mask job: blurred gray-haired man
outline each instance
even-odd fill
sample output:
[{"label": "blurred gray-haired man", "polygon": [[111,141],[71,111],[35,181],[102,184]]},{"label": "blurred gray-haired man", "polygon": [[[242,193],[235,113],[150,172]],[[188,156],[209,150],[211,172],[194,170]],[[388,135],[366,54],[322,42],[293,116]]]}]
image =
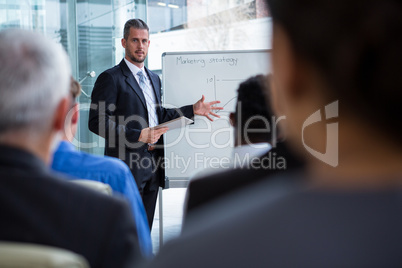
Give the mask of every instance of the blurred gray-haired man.
[{"label": "blurred gray-haired man", "polygon": [[50,161],[52,151],[60,139],[66,115],[70,106],[71,99],[69,95],[70,77],[71,73],[68,58],[61,46],[37,33],[16,29],[0,31],[0,191],[0,214],[2,218],[0,225],[0,240],[34,243],[53,246],[70,250],[84,256],[92,267],[129,267],[140,258],[137,233],[128,206],[122,201],[83,188],[65,180],[59,179],[61,175],[52,174],[47,166]]}]

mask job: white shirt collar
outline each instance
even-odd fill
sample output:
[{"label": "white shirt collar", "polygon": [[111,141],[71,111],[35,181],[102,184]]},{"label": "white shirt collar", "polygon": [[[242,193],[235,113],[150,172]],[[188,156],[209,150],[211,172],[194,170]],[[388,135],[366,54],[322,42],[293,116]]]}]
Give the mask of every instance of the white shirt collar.
[{"label": "white shirt collar", "polygon": [[147,75],[145,71],[145,67],[144,66],[141,68],[138,67],[129,61],[125,58],[124,59],[128,67],[135,77],[137,77],[137,72],[141,70],[144,74],[146,77]]}]

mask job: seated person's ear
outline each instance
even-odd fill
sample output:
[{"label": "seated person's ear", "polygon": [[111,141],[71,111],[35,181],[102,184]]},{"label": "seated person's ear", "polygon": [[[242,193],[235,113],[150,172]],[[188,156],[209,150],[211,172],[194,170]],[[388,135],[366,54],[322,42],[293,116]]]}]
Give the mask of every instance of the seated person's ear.
[{"label": "seated person's ear", "polygon": [[234,127],[236,123],[235,113],[230,113],[229,118],[230,120],[230,124]]},{"label": "seated person's ear", "polygon": [[79,106],[77,102],[73,107],[72,109],[72,113],[71,122],[72,124],[76,124],[78,123],[79,115]]},{"label": "seated person's ear", "polygon": [[53,119],[53,128],[58,131],[63,130],[65,121],[70,105],[71,101],[69,97],[64,97],[59,103],[55,111],[55,115]]},{"label": "seated person's ear", "polygon": [[[304,94],[303,90],[305,88],[305,79],[307,67],[302,60],[298,57],[296,55],[288,35],[282,27],[276,24],[275,23],[273,30],[273,44],[272,61],[275,72],[273,73],[275,82],[275,85],[273,89],[277,93],[275,97],[279,102],[286,102],[283,104],[291,104],[288,102],[294,100],[299,101],[299,98]],[[282,107],[285,107],[281,103],[277,103]]]}]

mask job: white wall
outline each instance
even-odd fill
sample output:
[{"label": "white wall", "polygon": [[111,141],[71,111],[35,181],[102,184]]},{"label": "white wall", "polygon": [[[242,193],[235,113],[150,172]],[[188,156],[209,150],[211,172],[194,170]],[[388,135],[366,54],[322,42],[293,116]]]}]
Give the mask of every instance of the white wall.
[{"label": "white wall", "polygon": [[[233,24],[226,28],[218,28],[214,26],[203,28],[187,29],[163,33],[151,34],[150,38],[151,42],[148,57],[148,67],[153,70],[157,70],[161,69],[161,57],[164,52],[200,51],[238,50],[271,49],[272,26],[271,18],[263,18],[248,21],[244,21]],[[223,36],[226,43],[216,41]]]}]

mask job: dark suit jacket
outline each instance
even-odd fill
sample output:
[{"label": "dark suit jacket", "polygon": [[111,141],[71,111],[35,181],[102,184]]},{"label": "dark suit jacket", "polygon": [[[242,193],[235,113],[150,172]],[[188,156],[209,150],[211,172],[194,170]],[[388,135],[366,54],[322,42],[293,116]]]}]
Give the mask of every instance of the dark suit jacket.
[{"label": "dark suit jacket", "polygon": [[332,268],[347,267],[402,267],[401,243],[402,233],[402,187],[387,189],[371,190],[333,189],[321,190],[296,184],[302,176],[278,178],[286,174],[278,174],[276,178],[259,182],[243,190],[218,201],[199,212],[195,216],[177,239],[167,242],[152,262],[147,267],[203,268],[208,267],[328,267]]},{"label": "dark suit jacket", "polygon": [[130,267],[141,258],[136,230],[128,205],[122,201],[74,184],[51,173],[43,162],[30,153],[14,148],[0,145],[0,240],[33,243],[53,246],[70,250],[83,256],[88,260],[91,267]]},{"label": "dark suit jacket", "polygon": [[[147,148],[147,144],[138,141],[142,129],[148,127],[148,114],[144,95],[135,78],[123,59],[120,64],[100,74],[96,81],[92,94],[92,102],[89,117],[89,129],[96,134],[100,135],[106,139],[105,150],[105,155],[116,157],[122,159],[130,168],[138,185],[151,176],[154,166],[149,164],[163,157],[163,138],[159,139],[157,149],[151,152]],[[189,118],[194,117],[192,105],[185,106],[178,109],[166,109],[161,106],[161,82],[158,75],[145,68],[150,79],[158,102],[157,113],[159,124],[183,115]],[[164,187],[164,170],[159,167],[157,171],[160,179],[160,186]]]},{"label": "dark suit jacket", "polygon": [[[221,172],[192,180],[189,184],[186,195],[186,199],[184,207],[184,220],[195,211],[199,208],[209,204],[214,201],[227,195],[245,188],[248,186],[260,181],[269,179],[272,176],[279,172],[294,171],[303,168],[303,162],[292,153],[289,150],[284,142],[282,142],[275,144],[277,145],[259,159],[261,160],[246,168],[235,168],[228,171]],[[275,163],[281,161],[283,159],[286,165],[277,167]]]}]

